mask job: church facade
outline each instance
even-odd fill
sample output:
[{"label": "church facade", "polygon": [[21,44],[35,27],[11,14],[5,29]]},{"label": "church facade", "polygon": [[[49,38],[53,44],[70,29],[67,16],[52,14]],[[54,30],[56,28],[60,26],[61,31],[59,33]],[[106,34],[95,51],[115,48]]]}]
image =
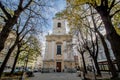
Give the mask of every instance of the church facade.
[{"label": "church facade", "polygon": [[53,29],[52,34],[46,36],[46,43],[45,54],[43,62],[43,68],[48,68],[46,69],[54,70],[56,72],[61,72],[66,71],[72,69],[76,68],[75,67],[75,63],[73,51],[72,46],[72,35],[71,35],[67,33],[66,32],[66,21],[60,18],[54,18],[53,21]]}]

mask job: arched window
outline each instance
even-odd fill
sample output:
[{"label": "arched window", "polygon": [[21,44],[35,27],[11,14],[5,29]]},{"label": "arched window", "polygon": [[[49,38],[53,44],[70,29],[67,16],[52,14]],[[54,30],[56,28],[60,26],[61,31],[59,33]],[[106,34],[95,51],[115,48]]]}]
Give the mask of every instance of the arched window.
[{"label": "arched window", "polygon": [[59,29],[61,27],[61,23],[59,21],[57,26],[58,26]]}]

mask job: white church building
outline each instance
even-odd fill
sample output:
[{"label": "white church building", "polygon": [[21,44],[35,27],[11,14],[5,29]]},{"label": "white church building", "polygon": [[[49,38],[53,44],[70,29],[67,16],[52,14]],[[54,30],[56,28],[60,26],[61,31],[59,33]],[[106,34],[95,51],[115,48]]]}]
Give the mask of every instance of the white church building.
[{"label": "white church building", "polygon": [[70,69],[74,69],[75,67],[75,63],[73,51],[72,46],[72,35],[68,34],[66,31],[67,24],[65,20],[58,17],[54,17],[56,18],[53,18],[53,29],[52,34],[46,36],[46,45],[44,58],[43,63],[43,68],[49,69],[49,71],[62,72]]}]

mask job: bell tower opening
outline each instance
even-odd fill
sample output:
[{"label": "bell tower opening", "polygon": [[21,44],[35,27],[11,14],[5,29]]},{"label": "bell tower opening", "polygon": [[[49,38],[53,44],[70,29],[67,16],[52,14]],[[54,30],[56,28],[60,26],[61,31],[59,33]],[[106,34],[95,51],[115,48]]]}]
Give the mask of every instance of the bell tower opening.
[{"label": "bell tower opening", "polygon": [[62,23],[58,22],[57,27],[60,28],[61,28],[61,24]]}]

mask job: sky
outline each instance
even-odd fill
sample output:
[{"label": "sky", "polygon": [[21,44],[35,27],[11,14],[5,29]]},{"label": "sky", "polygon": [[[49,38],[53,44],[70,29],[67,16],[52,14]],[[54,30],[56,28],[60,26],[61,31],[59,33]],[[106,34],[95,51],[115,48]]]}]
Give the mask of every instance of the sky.
[{"label": "sky", "polygon": [[[41,33],[36,34],[36,35],[43,44],[45,45],[45,35],[47,35],[47,34],[52,32],[53,22],[53,20],[52,20],[56,13],[62,11],[64,8],[65,10],[66,4],[66,0],[35,0],[35,1],[40,3],[41,6],[42,4],[44,5],[40,7],[39,5],[30,4],[32,5],[32,8],[30,9],[35,10],[33,11],[41,15],[46,18],[46,24],[43,22],[44,20],[40,18],[38,17],[40,16],[33,14],[35,13],[31,14],[35,17],[34,18],[30,20],[33,24],[34,22],[33,26],[34,24],[36,29],[37,30]],[[0,0],[2,3],[8,10],[11,14],[14,14],[14,11],[18,8],[19,0]],[[27,16],[29,13],[28,9],[27,11],[26,9],[25,11],[21,13],[20,17],[22,18],[21,22],[21,26],[20,29],[24,28],[22,27],[24,24],[27,18],[26,14]],[[24,2],[22,6],[25,6],[28,2],[30,0],[24,0]],[[2,13],[0,12],[0,14],[4,14]],[[47,5],[48,7],[45,6]],[[44,6],[45,8],[42,7]],[[31,26],[30,24],[29,26]]]},{"label": "sky", "polygon": [[60,12],[65,9],[66,5],[66,1],[64,0],[52,0],[55,2],[53,4],[54,8],[53,6],[51,14],[49,14],[49,21],[48,22],[50,26],[49,27],[49,31],[51,34],[52,26],[53,28],[53,23],[52,19],[58,11],[59,12]]},{"label": "sky", "polygon": [[[45,16],[47,20],[47,24],[42,26],[44,26],[43,34],[44,33],[43,35],[47,35],[49,32],[49,34],[52,33],[53,23],[53,17],[55,17],[55,14],[58,12],[60,12],[65,9],[66,5],[66,0],[52,0],[52,2],[48,3],[53,7],[48,8],[50,9],[46,11],[48,12],[44,14],[46,15],[43,16]],[[40,34],[40,36],[41,36],[41,35]]]},{"label": "sky", "polygon": [[45,34],[46,36],[49,32],[49,34],[52,33],[53,24],[53,20],[52,20],[54,16],[55,18],[55,14],[58,12],[60,12],[65,9],[66,5],[66,1],[64,0],[53,0],[53,3],[50,3],[54,6],[50,9],[50,13],[46,15],[48,19],[47,23],[48,21],[48,24],[45,31],[42,35],[42,38],[41,35],[39,35],[40,37],[41,42],[42,40],[43,46],[43,48],[42,51],[43,49],[42,53],[44,57],[45,49]]}]

